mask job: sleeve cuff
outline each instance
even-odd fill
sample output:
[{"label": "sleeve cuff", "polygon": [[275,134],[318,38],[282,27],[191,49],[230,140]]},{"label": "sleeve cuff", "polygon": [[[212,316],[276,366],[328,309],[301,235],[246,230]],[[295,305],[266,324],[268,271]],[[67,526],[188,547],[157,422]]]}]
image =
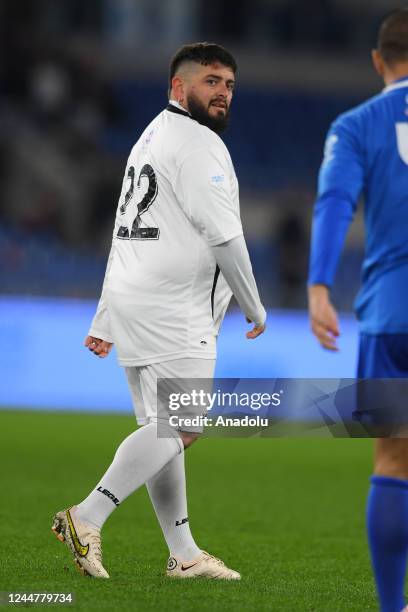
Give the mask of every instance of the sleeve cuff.
[{"label": "sleeve cuff", "polygon": [[211,247],[220,245],[230,241],[238,237],[243,235],[243,231],[242,228],[239,230],[237,230],[227,234],[213,238],[208,240],[208,243]]},{"label": "sleeve cuff", "polygon": [[88,332],[88,335],[97,338],[99,338],[107,342],[113,343],[114,342],[110,334],[103,331],[95,328],[91,328]]}]

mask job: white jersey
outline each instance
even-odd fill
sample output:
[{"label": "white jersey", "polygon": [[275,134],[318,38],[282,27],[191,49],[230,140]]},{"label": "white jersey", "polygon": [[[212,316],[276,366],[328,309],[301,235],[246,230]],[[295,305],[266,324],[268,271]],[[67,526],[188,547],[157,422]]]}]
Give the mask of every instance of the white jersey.
[{"label": "white jersey", "polygon": [[216,337],[232,294],[217,266],[211,247],[228,241],[242,234],[239,206],[238,183],[228,150],[218,135],[196,121],[177,103],[171,102],[148,126],[132,150],[128,160],[116,217],[112,245],[101,299],[89,334],[115,343],[120,364],[124,366],[138,366],[187,357],[215,359],[216,354]]}]

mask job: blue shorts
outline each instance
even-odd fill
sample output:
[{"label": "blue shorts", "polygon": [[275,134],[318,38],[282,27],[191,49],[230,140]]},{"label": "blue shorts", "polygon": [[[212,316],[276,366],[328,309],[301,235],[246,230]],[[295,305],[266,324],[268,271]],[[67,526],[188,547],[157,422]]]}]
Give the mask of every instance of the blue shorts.
[{"label": "blue shorts", "polygon": [[408,377],[408,334],[386,334],[378,335],[360,334],[357,377],[361,379],[364,378],[404,378]]},{"label": "blue shorts", "polygon": [[[356,400],[356,409],[353,413],[353,419],[359,421],[371,437],[387,437],[400,435],[402,427],[405,437],[408,426],[408,415],[406,403],[408,380],[403,380],[408,378],[408,334],[386,334],[378,335],[360,334],[358,366],[357,374],[358,378]],[[390,382],[389,378],[401,380]]]}]

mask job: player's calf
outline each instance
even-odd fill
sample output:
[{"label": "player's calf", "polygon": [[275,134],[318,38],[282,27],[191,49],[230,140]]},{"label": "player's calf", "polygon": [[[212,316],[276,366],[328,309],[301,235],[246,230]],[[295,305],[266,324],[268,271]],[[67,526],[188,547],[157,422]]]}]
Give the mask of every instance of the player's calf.
[{"label": "player's calf", "polygon": [[200,434],[196,433],[180,431],[179,434],[183,442],[184,446],[185,450],[186,449],[190,446],[198,439]]},{"label": "player's calf", "polygon": [[408,438],[377,438],[375,445],[375,450],[374,473],[377,475],[406,480],[408,480]]}]

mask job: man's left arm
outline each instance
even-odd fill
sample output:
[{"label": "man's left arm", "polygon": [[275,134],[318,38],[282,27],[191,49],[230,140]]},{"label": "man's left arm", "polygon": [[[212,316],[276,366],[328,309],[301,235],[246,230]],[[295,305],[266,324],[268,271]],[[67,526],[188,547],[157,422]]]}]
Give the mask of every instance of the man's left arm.
[{"label": "man's left arm", "polygon": [[248,321],[254,323],[253,329],[246,334],[249,339],[257,338],[265,329],[266,312],[261,304],[244,238],[238,207],[231,193],[231,178],[228,164],[222,152],[216,148],[203,147],[190,153],[180,166],[179,174],[175,189],[180,196],[181,205],[192,224],[203,237],[211,248],[217,263]]},{"label": "man's left arm", "polygon": [[319,175],[318,196],[315,205],[313,218],[308,286],[309,310],[312,330],[322,346],[330,350],[337,350],[336,337],[340,335],[337,313],[330,300],[330,289],[333,283],[337,266],[349,226],[354,216],[364,179],[363,153],[359,141],[359,132],[358,125],[355,121],[340,119],[333,124],[326,139],[325,152]]},{"label": "man's left arm", "polygon": [[265,331],[266,316],[266,312],[261,302],[253,273],[249,255],[244,237],[245,236],[241,235],[231,240],[212,247],[213,254],[220,269],[239,305],[242,312],[247,316],[247,321],[254,324],[254,328],[246,333],[246,338],[253,339]]}]

